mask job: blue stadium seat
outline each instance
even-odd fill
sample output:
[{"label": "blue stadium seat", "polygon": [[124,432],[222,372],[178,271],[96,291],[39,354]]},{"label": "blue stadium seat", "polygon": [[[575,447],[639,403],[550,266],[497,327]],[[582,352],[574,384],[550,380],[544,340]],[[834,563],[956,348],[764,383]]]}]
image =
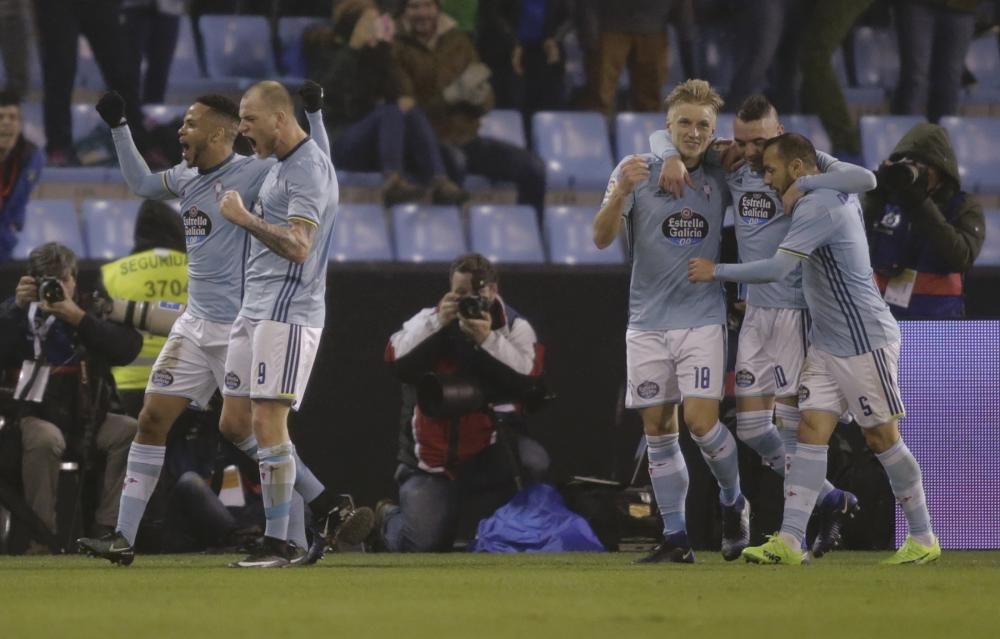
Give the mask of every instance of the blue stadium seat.
[{"label": "blue stadium seat", "polygon": [[862,155],[865,168],[875,170],[883,160],[887,159],[896,145],[905,133],[916,124],[925,120],[921,116],[866,115],[860,118],[860,131],[862,143]]},{"label": "blue stadium seat", "polygon": [[829,153],[833,149],[830,140],[818,116],[812,115],[805,115],[793,114],[791,115],[782,115],[780,119],[786,131],[791,132],[798,133],[809,138],[817,150]]},{"label": "blue stadium seat", "polygon": [[533,147],[546,163],[548,189],[604,190],[613,167],[611,157],[611,151],[604,117],[598,113],[564,112],[538,112],[533,115],[532,124]]},{"label": "blue stadium seat", "polygon": [[21,112],[23,132],[26,138],[37,146],[44,148],[46,141],[42,105],[40,102],[26,102],[21,105]]},{"label": "blue stadium seat", "polygon": [[97,185],[102,184],[125,184],[124,179],[118,167],[89,166],[81,167],[45,167],[42,172],[41,182],[55,184],[62,183],[85,184]]},{"label": "blue stadium seat", "polygon": [[407,204],[392,207],[392,221],[397,250],[397,257],[400,261],[415,262],[447,262],[467,251],[463,229],[459,215],[459,211],[456,207]]},{"label": "blue stadium seat", "polygon": [[723,138],[732,139],[734,136],[733,124],[735,120],[735,114],[729,113],[719,113],[717,118],[715,135],[719,138]]},{"label": "blue stadium seat", "polygon": [[713,86],[722,87],[728,87],[731,83],[735,68],[733,52],[737,50],[732,41],[731,30],[724,26],[706,26],[701,32],[701,43],[704,50],[704,76]]},{"label": "blue stadium seat", "polygon": [[1000,209],[984,209],[986,233],[985,240],[980,253],[975,262],[975,266],[990,266],[995,267],[1000,266]]},{"label": "blue stadium seat", "polygon": [[330,250],[329,260],[339,262],[362,261],[392,261],[394,257],[383,208],[379,205],[371,204],[354,204],[346,203],[340,205],[334,227]]},{"label": "blue stadium seat", "polygon": [[545,258],[539,231],[536,212],[531,206],[511,206],[482,205],[470,207],[469,220],[471,250],[483,254],[492,262],[505,263],[545,263]]},{"label": "blue stadium seat", "polygon": [[976,78],[978,85],[982,87],[1000,87],[1000,50],[995,32],[991,30],[984,35],[972,41],[968,50],[965,61],[966,65]]},{"label": "blue stadium seat", "polygon": [[958,161],[963,189],[981,193],[1000,194],[1000,171],[997,166],[996,157],[996,150],[1000,142],[1000,118],[974,117],[950,117],[941,118],[940,124],[947,130]]},{"label": "blue stadium seat", "polygon": [[199,20],[199,28],[204,37],[206,69],[210,78],[237,78],[258,79],[273,78],[277,76],[271,38],[271,32],[267,19],[262,16],[238,15],[204,15]]},{"label": "blue stadium seat", "polygon": [[616,115],[616,138],[617,158],[621,159],[629,155],[650,152],[649,136],[657,130],[664,129],[666,125],[664,113],[649,113],[627,112]]},{"label": "blue stadium seat", "polygon": [[480,119],[479,136],[494,138],[522,148],[527,148],[521,112],[514,110],[492,110]]},{"label": "blue stadium seat", "polygon": [[152,104],[142,105],[142,112],[148,123],[150,123],[155,126],[164,125],[168,125],[179,120],[182,121],[188,108],[188,105]]},{"label": "blue stadium seat", "polygon": [[134,242],[134,229],[140,200],[129,199],[127,200],[102,199],[85,201],[82,208],[82,219],[87,249],[87,256],[93,259],[111,260],[127,255],[132,251]]},{"label": "blue stadium seat", "polygon": [[617,240],[604,250],[599,249],[593,244],[592,223],[596,211],[595,207],[556,206],[546,208],[544,214],[544,232],[548,248],[550,262],[561,264],[620,264],[625,260],[621,242]]},{"label": "blue stadium seat", "polygon": [[41,199],[29,200],[25,218],[25,224],[13,253],[13,258],[21,260],[26,259],[31,250],[46,242],[54,241],[59,242],[71,249],[81,258],[86,256],[83,240],[74,202],[70,200],[55,199],[51,200]]},{"label": "blue stadium seat", "polygon": [[891,29],[878,29],[870,27],[860,27],[855,30],[854,39],[854,50],[857,69],[857,80],[860,87],[879,87],[883,89],[892,89],[897,86],[900,68],[899,54],[895,31]]},{"label": "blue stadium seat", "polygon": [[89,103],[83,104],[73,104],[71,108],[72,114],[72,135],[74,141],[78,141],[83,138],[88,136],[98,128],[106,133],[110,140],[110,130],[101,118],[94,105]]},{"label": "blue stadium seat", "polygon": [[198,48],[191,19],[186,15],[181,18],[179,27],[178,38],[171,64],[168,77],[168,86],[170,87],[206,77],[203,66],[199,58]]},{"label": "blue stadium seat", "polygon": [[84,88],[95,90],[104,90],[107,86],[88,41],[82,36],[78,36],[78,48],[76,74],[74,85],[75,87]]},{"label": "blue stadium seat", "polygon": [[303,33],[312,26],[317,25],[329,24],[329,20],[313,17],[281,17],[278,22],[279,60],[284,74],[293,76],[306,77],[306,63],[302,41]]}]

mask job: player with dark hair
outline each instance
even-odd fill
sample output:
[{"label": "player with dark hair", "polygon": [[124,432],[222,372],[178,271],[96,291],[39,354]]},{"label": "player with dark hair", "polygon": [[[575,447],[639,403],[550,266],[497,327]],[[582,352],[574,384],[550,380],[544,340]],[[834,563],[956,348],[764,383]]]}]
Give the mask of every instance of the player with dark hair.
[{"label": "player with dark hair", "polygon": [[730,281],[752,283],[778,282],[801,265],[805,299],[814,324],[798,393],[802,416],[796,449],[789,461],[785,484],[785,507],[781,531],[761,546],[748,548],[741,554],[754,563],[799,564],[803,561],[800,545],[826,475],[828,442],[841,414],[848,410],[860,425],[868,445],[883,466],[907,520],[909,532],[906,542],[885,564],[923,564],[940,558],[941,548],[932,531],[918,463],[900,437],[897,419],[905,414],[897,383],[900,331],[874,283],[863,219],[856,198],[824,187],[790,200],[786,197],[796,180],[819,173],[816,151],[807,138],[789,132],[765,142],[762,159],[765,183],[786,198],[793,223],[773,257],[736,264],[718,264],[697,257],[689,262],[689,279],[693,282]]},{"label": "player with dark hair", "polygon": [[[224,191],[236,189],[249,201],[255,201],[264,179],[276,161],[238,155],[232,149],[239,132],[239,109],[233,101],[221,95],[200,96],[188,109],[178,132],[184,161],[165,172],[151,173],[132,142],[130,131],[124,120],[124,102],[116,93],[108,93],[97,103],[98,110],[111,127],[122,170],[132,191],[144,198],[166,200],[180,197],[187,247],[189,276],[188,307],[175,324],[153,368],[139,419],[139,431],[131,449],[116,531],[105,538],[79,540],[84,551],[127,565],[133,561],[135,534],[162,467],[167,434],[178,417],[191,404],[205,409],[215,389],[236,384],[224,371],[230,330],[242,303],[250,237],[243,229],[227,221],[219,210]],[[297,490],[314,512],[316,535],[309,553],[295,559],[310,562],[319,559],[343,516],[349,515],[300,460]],[[249,456],[257,457],[257,444],[250,425],[224,421],[220,426],[224,435]],[[328,147],[319,107],[319,88],[306,85],[303,96],[311,125],[325,151]],[[295,538],[301,547],[306,541],[300,525]]]}]

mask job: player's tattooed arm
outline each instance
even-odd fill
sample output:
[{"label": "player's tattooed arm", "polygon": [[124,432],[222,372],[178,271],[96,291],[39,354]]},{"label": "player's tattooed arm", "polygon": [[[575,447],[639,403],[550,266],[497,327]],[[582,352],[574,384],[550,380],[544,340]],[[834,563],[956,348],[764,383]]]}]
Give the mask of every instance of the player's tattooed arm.
[{"label": "player's tattooed arm", "polygon": [[219,209],[225,219],[244,228],[273,251],[284,258],[297,263],[303,263],[308,256],[316,230],[315,224],[303,218],[292,218],[287,225],[275,225],[266,223],[259,217],[247,211],[238,192],[228,190],[224,195]]}]

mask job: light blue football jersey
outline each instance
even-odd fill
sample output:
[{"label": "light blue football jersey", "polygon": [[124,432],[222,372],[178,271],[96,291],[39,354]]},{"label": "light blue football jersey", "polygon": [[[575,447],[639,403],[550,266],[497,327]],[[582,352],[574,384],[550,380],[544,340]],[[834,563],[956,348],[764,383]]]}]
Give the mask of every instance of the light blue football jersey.
[{"label": "light blue football jersey", "polygon": [[861,209],[856,198],[840,192],[827,189],[816,189],[800,199],[791,216],[791,226],[778,250],[805,259],[802,266],[805,298],[812,319],[811,342],[816,348],[841,357],[860,355],[883,347],[900,339],[898,325],[875,285]]},{"label": "light blue football jersey", "polygon": [[186,238],[189,269],[188,312],[195,317],[221,323],[232,323],[240,311],[244,290],[244,274],[250,243],[249,233],[242,228],[225,220],[219,209],[220,198],[228,190],[238,191],[247,207],[257,199],[259,190],[267,173],[275,163],[274,159],[260,159],[233,154],[217,167],[204,171],[192,168],[182,163],[161,174],[164,186],[179,197]]},{"label": "light blue football jersey", "polygon": [[[659,188],[657,181],[663,162],[651,154],[644,154],[650,169],[650,179],[637,186],[624,204],[626,233],[632,260],[628,328],[639,330],[672,330],[727,323],[722,284],[707,285],[690,283],[687,278],[688,259],[700,256],[718,262],[724,213],[730,199],[722,169],[703,165],[689,173],[696,187],[685,189],[684,197],[678,198]],[[608,194],[616,185],[621,167],[620,163],[609,179]]]},{"label": "light blue football jersey", "polygon": [[269,224],[284,225],[295,219],[317,226],[310,251],[304,263],[298,264],[280,256],[255,237],[251,237],[243,306],[239,314],[251,319],[270,320],[312,327],[323,327],[325,319],[326,272],[330,241],[339,201],[338,183],[331,161],[311,138],[306,139],[272,166],[265,178],[252,211]]}]

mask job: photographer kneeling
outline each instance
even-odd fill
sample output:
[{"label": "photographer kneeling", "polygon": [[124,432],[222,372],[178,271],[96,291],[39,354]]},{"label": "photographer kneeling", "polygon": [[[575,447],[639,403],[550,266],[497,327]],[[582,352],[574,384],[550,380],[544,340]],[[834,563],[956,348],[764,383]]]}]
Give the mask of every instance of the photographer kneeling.
[{"label": "photographer kneeling", "polygon": [[27,503],[52,532],[56,530],[56,505],[60,464],[67,449],[84,470],[90,467],[95,450],[107,456],[94,523],[95,528],[115,526],[128,449],[137,428],[135,419],[111,412],[116,398],[110,366],[128,364],[138,355],[143,340],[136,330],[110,322],[80,307],[77,292],[77,257],[68,247],[52,242],[37,247],[28,255],[28,273],[19,280],[14,297],[0,305],[0,363],[6,368],[22,368],[15,395],[21,401],[20,426],[23,451],[22,475]]},{"label": "photographer kneeling", "polygon": [[879,288],[896,319],[958,319],[964,316],[964,277],[973,265],[985,238],[984,214],[978,202],[962,190],[956,157],[945,129],[935,124],[919,123],[906,133],[878,171],[878,187],[864,195],[863,208],[873,267]]},{"label": "photographer kneeling", "polygon": [[391,337],[385,356],[405,386],[397,474],[400,496],[399,506],[381,502],[376,513],[377,532],[387,550],[395,552],[447,551],[451,548],[458,528],[461,499],[485,494],[493,488],[514,488],[514,456],[519,460],[521,475],[527,482],[538,481],[548,468],[548,455],[539,443],[512,429],[522,425],[525,406],[531,407],[544,398],[541,384],[542,350],[531,325],[497,295],[497,273],[486,258],[476,253],[457,257],[450,268],[450,290],[435,307],[422,309]]}]

